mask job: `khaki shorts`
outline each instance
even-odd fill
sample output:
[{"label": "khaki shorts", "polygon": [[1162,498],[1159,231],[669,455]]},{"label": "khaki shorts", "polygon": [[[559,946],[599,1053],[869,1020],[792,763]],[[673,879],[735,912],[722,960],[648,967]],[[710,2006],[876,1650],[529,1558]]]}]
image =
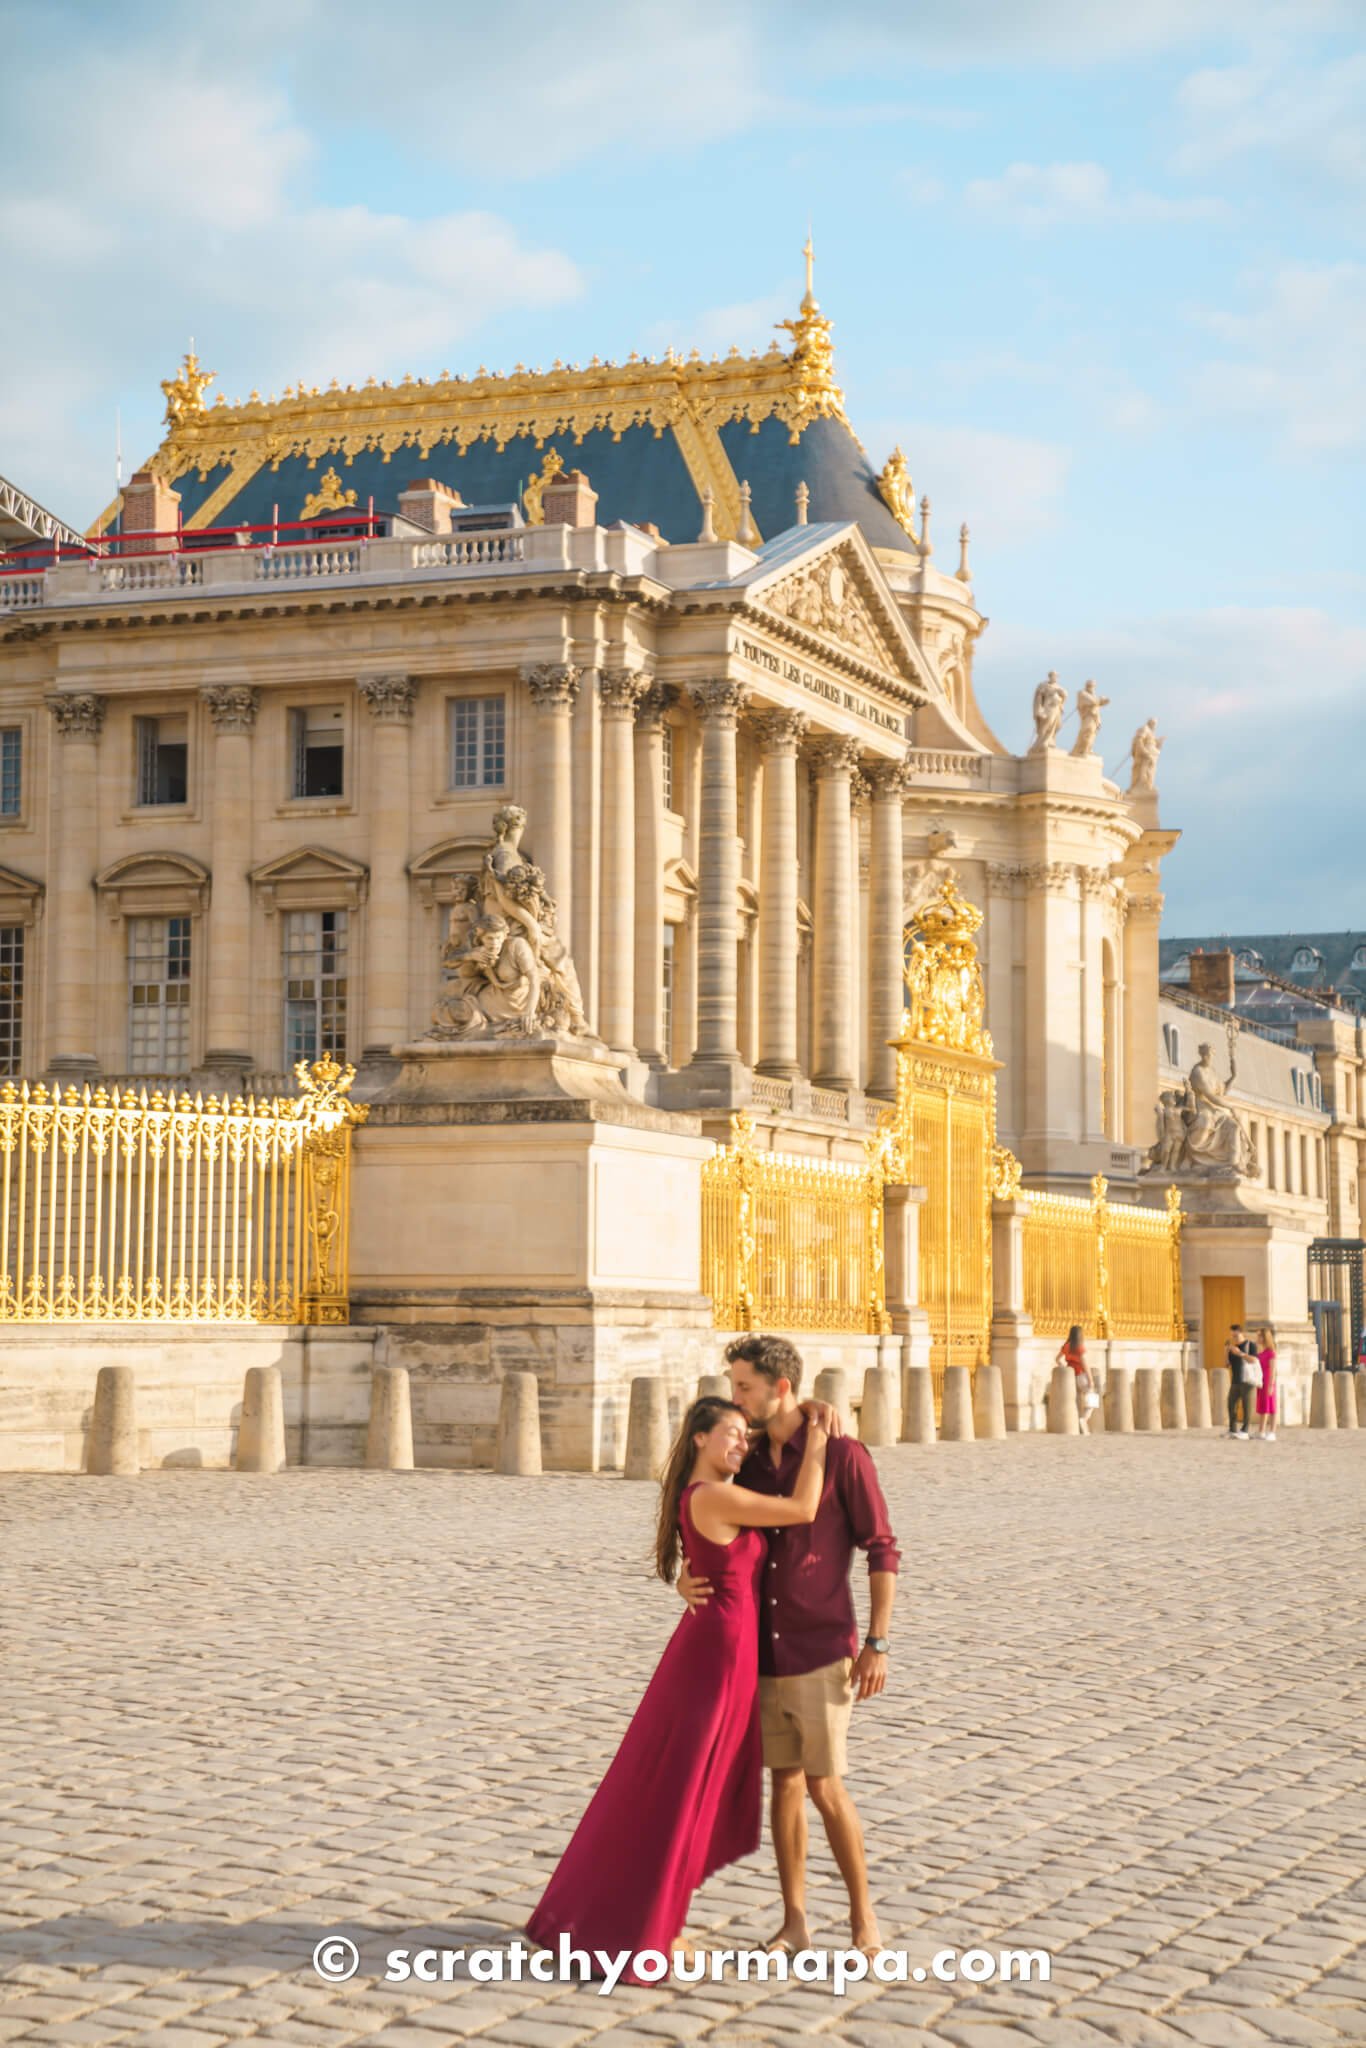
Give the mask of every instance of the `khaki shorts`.
[{"label": "khaki shorts", "polygon": [[851,1679],[854,1660],[847,1656],[833,1663],[802,1674],[759,1677],[760,1714],[763,1761],[768,1769],[800,1768],[811,1778],[842,1776],[847,1772],[847,1733],[855,1697]]}]

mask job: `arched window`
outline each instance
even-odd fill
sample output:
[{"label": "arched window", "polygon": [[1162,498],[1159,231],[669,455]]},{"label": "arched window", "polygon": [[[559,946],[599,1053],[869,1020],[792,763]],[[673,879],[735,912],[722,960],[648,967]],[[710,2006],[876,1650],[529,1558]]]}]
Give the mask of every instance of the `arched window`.
[{"label": "arched window", "polygon": [[1356,947],[1350,962],[1350,970],[1355,971],[1366,970],[1366,945]]},{"label": "arched window", "polygon": [[1321,965],[1321,957],[1315,949],[1308,947],[1298,947],[1292,958],[1291,969],[1292,973],[1314,973]]}]

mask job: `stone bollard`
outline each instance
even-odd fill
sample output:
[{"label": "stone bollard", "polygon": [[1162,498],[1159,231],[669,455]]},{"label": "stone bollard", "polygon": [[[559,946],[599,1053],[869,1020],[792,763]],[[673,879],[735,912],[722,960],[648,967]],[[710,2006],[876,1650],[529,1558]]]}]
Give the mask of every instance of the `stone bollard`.
[{"label": "stone bollard", "polygon": [[884,1447],[895,1443],[895,1375],[891,1368],[879,1366],[866,1368],[859,1419],[859,1437],[861,1442],[872,1447]]},{"label": "stone bollard", "polygon": [[1333,1380],[1335,1376],[1320,1369],[1312,1374],[1310,1382],[1311,1389],[1309,1427],[1335,1431],[1337,1426],[1336,1399],[1333,1388]]},{"label": "stone bollard", "polygon": [[1208,1370],[1208,1377],[1212,1426],[1228,1432],[1228,1402],[1231,1385],[1231,1375],[1227,1365]]},{"label": "stone bollard", "polygon": [[248,1367],[245,1376],[242,1409],[238,1432],[235,1467],[239,1471],[274,1473],[284,1469],[286,1461],[282,1376],[278,1366]]},{"label": "stone bollard", "polygon": [[903,1414],[902,1441],[915,1443],[932,1444],[937,1441],[938,1434],[934,1410],[933,1374],[928,1366],[906,1366],[903,1371]]},{"label": "stone bollard", "polygon": [[696,1399],[711,1398],[731,1399],[730,1381],[725,1374],[705,1374],[698,1378]]},{"label": "stone bollard", "polygon": [[535,1372],[523,1370],[505,1373],[502,1381],[495,1447],[495,1469],[499,1474],[511,1476],[540,1476],[543,1470],[539,1409],[539,1382]]},{"label": "stone bollard", "polygon": [[1047,1401],[1047,1433],[1076,1435],[1080,1433],[1080,1422],[1077,1403],[1076,1376],[1071,1367],[1065,1364],[1057,1364],[1052,1370]]},{"label": "stone bollard", "polygon": [[134,1367],[125,1365],[109,1365],[98,1368],[89,1441],[87,1469],[89,1474],[104,1476],[129,1476],[140,1472],[136,1418]]},{"label": "stone bollard", "polygon": [[975,1437],[973,1414],[972,1375],[968,1367],[960,1365],[945,1368],[944,1378],[940,1435],[944,1441],[973,1441]]},{"label": "stone bollard", "polygon": [[827,1403],[836,1409],[842,1421],[846,1434],[850,1431],[851,1419],[847,1375],[842,1367],[827,1367],[817,1373],[813,1389],[813,1398]]},{"label": "stone bollard", "polygon": [[[1107,1433],[1105,1388],[1103,1386],[1095,1389],[1100,1395],[1099,1403],[1090,1413],[1086,1426],[1089,1433],[1094,1435]],[[1095,1376],[1093,1370],[1092,1375],[1093,1388],[1095,1388]]]},{"label": "stone bollard", "polygon": [[1187,1426],[1187,1415],[1183,1374],[1178,1366],[1161,1368],[1160,1406],[1161,1426],[1168,1430],[1184,1430]]},{"label": "stone bollard", "polygon": [[668,1456],[669,1439],[666,1390],[663,1380],[655,1376],[636,1376],[631,1379],[626,1449],[623,1476],[629,1480],[658,1480]]},{"label": "stone bollard", "polygon": [[1358,1370],[1353,1374],[1355,1385],[1355,1397],[1358,1426],[1366,1429],[1366,1371]]},{"label": "stone bollard", "polygon": [[983,1363],[976,1370],[973,1392],[973,1420],[975,1437],[980,1440],[993,1440],[1006,1437],[1006,1430],[1002,1376],[1000,1366]]},{"label": "stone bollard", "polygon": [[1132,1433],[1134,1427],[1132,1382],[1130,1370],[1126,1367],[1112,1367],[1107,1375],[1103,1403],[1107,1433]]},{"label": "stone bollard", "polygon": [[380,1366],[373,1369],[365,1461],[367,1469],[414,1470],[413,1440],[409,1373],[405,1367]]},{"label": "stone bollard", "polygon": [[1187,1426],[1193,1430],[1199,1429],[1206,1430],[1213,1426],[1212,1421],[1208,1374],[1203,1366],[1196,1365],[1187,1368],[1185,1374],[1186,1414]]},{"label": "stone bollard", "polygon": [[1134,1374],[1134,1425],[1137,1432],[1156,1432],[1162,1429],[1162,1371],[1155,1367],[1139,1367]]},{"label": "stone bollard", "polygon": [[1355,1374],[1344,1371],[1333,1374],[1337,1425],[1339,1429],[1355,1429],[1359,1426],[1356,1401]]}]

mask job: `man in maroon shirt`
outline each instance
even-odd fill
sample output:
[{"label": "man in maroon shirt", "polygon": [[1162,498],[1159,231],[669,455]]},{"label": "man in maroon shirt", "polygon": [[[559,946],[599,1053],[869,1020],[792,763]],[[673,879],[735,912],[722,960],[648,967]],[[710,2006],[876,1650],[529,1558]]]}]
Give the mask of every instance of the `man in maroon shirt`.
[{"label": "man in maroon shirt", "polygon": [[[875,1956],[881,1940],[870,1898],[861,1822],[845,1785],[847,1728],[854,1703],[880,1694],[886,1685],[888,1636],[900,1557],[871,1455],[861,1443],[838,1434],[838,1416],[822,1412],[831,1429],[821,1505],[812,1524],[771,1530],[760,1600],[760,1707],[764,1760],[772,1775],[771,1827],[784,1904],[784,1923],[768,1946],[796,1951],[810,1947],[805,1900],[808,1791],[820,1815],[849,1894],[853,1947]],[[736,1479],[755,1491],[790,1496],[802,1457],[808,1418],[796,1401],[803,1367],[799,1352],[784,1338],[754,1335],[734,1340],[725,1353],[734,1398],[758,1434]],[[855,1546],[868,1556],[871,1630],[860,1646],[849,1574]],[[704,1604],[711,1583],[691,1577],[685,1565],[677,1587],[690,1606]]]}]

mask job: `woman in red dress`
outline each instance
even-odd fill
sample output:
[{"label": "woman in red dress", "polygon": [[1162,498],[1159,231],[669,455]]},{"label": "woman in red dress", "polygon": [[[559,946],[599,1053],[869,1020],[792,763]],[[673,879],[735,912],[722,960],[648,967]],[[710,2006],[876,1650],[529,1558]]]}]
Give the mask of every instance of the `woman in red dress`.
[{"label": "woman in red dress", "polygon": [[[733,1483],[749,1447],[745,1413],[731,1401],[708,1396],[693,1403],[663,1470],[655,1566],[664,1583],[673,1583],[684,1550],[691,1570],[711,1578],[715,1590],[707,1606],[685,1610],[607,1771],[524,1931],[540,1946],[554,1946],[565,1932],[577,1949],[669,1953],[679,1942],[692,1894],[715,1870],[758,1849],[760,1838],[762,1767],[758,1712],[758,1582],[768,1549],[762,1530],[814,1521],[821,1495],[827,1436],[810,1421],[802,1466],[790,1499],[757,1493]],[[623,1980],[650,1983],[627,1966]]]}]

